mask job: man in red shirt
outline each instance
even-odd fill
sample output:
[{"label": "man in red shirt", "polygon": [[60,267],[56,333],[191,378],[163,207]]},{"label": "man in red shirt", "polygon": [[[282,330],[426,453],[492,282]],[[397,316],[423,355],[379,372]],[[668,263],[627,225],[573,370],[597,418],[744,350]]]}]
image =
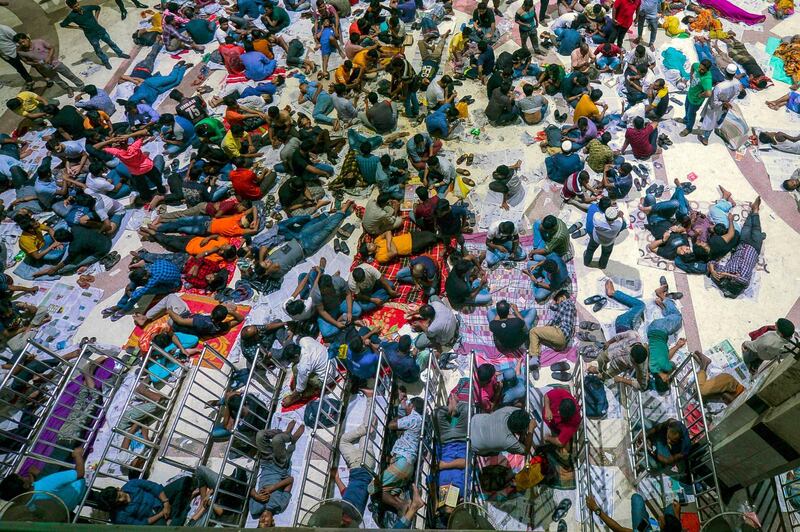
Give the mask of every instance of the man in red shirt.
[{"label": "man in red shirt", "polygon": [[545,441],[559,447],[566,447],[579,428],[582,419],[577,402],[570,392],[562,388],[554,388],[545,394],[543,408],[543,420],[550,430],[551,434],[545,437]]},{"label": "man in red shirt", "polygon": [[637,159],[644,160],[656,153],[657,149],[658,129],[652,122],[645,125],[645,120],[641,117],[636,117],[633,121],[633,127],[630,127],[626,130],[624,143],[617,155],[623,154],[629,146]]},{"label": "man in red shirt", "polygon": [[[165,164],[163,156],[159,155],[152,159],[142,150],[142,146],[146,139],[147,130],[142,130],[131,134],[114,137],[94,145],[94,149],[103,149],[107,153],[119,159],[131,173],[131,186],[138,194],[137,202],[149,203],[155,198],[151,188],[156,188],[161,200],[166,193],[162,178],[162,174]],[[128,146],[128,138],[139,137]]]},{"label": "man in red shirt", "polygon": [[245,53],[244,48],[236,44],[234,39],[229,36],[226,39],[225,44],[221,44],[218,49],[223,61],[225,67],[229,74],[233,76],[244,74],[244,66],[241,59],[241,55]]},{"label": "man in red shirt", "polygon": [[435,229],[435,213],[439,198],[437,194],[429,198],[428,188],[420,186],[415,191],[419,199],[414,208],[411,218],[420,229],[427,230],[431,230]]},{"label": "man in red shirt", "polygon": [[233,188],[236,194],[240,199],[253,200],[259,200],[275,185],[276,175],[274,171],[262,169],[257,174],[251,170],[251,160],[239,157],[234,161],[235,169],[230,172],[229,177]]},{"label": "man in red shirt", "polygon": [[626,34],[633,23],[634,17],[642,0],[615,0],[612,10],[612,14],[613,26],[609,42],[616,42],[617,46],[622,46]]}]

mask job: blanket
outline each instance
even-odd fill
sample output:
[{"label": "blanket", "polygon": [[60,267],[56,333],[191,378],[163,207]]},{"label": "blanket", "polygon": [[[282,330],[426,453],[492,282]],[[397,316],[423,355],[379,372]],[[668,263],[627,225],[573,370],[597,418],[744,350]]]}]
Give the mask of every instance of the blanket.
[{"label": "blanket", "polygon": [[[675,271],[674,262],[663,258],[648,249],[647,245],[654,240],[653,236],[646,228],[647,221],[645,213],[633,207],[630,211],[629,228],[634,231],[639,252],[638,264],[666,271]],[[734,223],[741,225],[750,210],[750,202],[745,203],[738,203],[732,210],[734,217]],[[707,213],[713,202],[690,200],[688,202],[691,210],[696,210],[703,213]],[[768,271],[765,254],[761,253],[755,271]],[[670,197],[665,193],[664,198]]]},{"label": "blanket", "polygon": [[[138,347],[143,352],[147,351],[153,338],[158,334],[169,330],[168,317],[165,315],[142,327],[136,326],[122,349]],[[228,331],[225,335],[207,339],[203,342],[224,356],[228,355],[236,341],[244,321]],[[209,297],[193,294],[182,294],[181,297],[186,303],[192,313],[210,314],[211,310],[219,303],[215,300]],[[236,310],[245,317],[250,311],[250,306],[238,305]]]},{"label": "blanket", "polygon": [[781,43],[781,39],[777,37],[768,37],[765,47],[766,53],[770,55],[769,65],[772,69],[772,80],[779,81],[791,85],[793,82],[791,77],[785,72],[784,65],[784,61],[773,54]]},{"label": "blanket", "polygon": [[[489,275],[489,286],[494,302],[505,299],[510,303],[516,303],[520,309],[535,308],[537,312],[537,324],[547,324],[553,315],[548,302],[541,304],[535,302],[532,285],[529,278],[521,272],[526,263],[520,262],[510,269],[505,269],[500,265]],[[488,307],[475,307],[470,313],[460,312],[461,323],[460,334],[461,342],[460,353],[467,353],[474,350],[489,360],[500,360],[505,357],[495,347],[487,316]],[[557,352],[547,347],[543,347],[540,359],[541,366],[548,366],[562,360],[576,361],[577,351],[574,343],[564,352]],[[470,253],[479,253],[485,250],[486,233],[465,234],[465,244]],[[567,268],[571,279],[569,289],[572,294],[577,293],[577,279],[573,262],[567,262]],[[533,235],[521,236],[520,242],[523,248],[528,249],[532,247]],[[514,355],[521,356],[525,353],[521,350]]]},{"label": "blanket", "polygon": [[[397,261],[387,264],[381,264],[374,260],[368,263],[375,267],[390,281],[395,285],[395,290],[400,293],[399,297],[391,301],[405,304],[422,305],[427,299],[424,293],[415,285],[397,283],[397,274],[402,268],[409,267],[412,256],[406,256]],[[426,251],[423,255],[431,258],[438,267],[440,272],[440,293],[443,293],[448,272],[447,265],[447,247],[442,243],[437,243]],[[364,233],[358,243],[358,248],[351,267],[351,271],[356,267],[364,262],[365,257],[360,252],[361,244],[373,242],[375,237]],[[405,218],[403,226],[392,233],[396,235],[409,232],[415,227],[413,223],[409,218]]]}]

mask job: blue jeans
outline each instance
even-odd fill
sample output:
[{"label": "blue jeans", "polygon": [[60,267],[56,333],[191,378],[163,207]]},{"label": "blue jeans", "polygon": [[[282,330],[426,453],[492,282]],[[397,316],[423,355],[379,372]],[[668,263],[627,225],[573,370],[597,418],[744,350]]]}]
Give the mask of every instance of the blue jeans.
[{"label": "blue jeans", "polygon": [[684,120],[686,129],[691,132],[694,128],[695,123],[697,114],[702,104],[698,105],[693,104],[687,99],[685,102],[685,115]]},{"label": "blue jeans", "polygon": [[110,193],[107,195],[113,199],[120,199],[126,197],[131,193],[131,187],[126,183],[130,180],[131,176],[130,172],[124,164],[120,163],[107,173],[107,177],[111,180],[116,187],[123,180],[127,181],[115,192]]},{"label": "blue jeans", "polygon": [[729,201],[723,199],[719,200],[709,208],[709,218],[716,224],[723,224],[727,230],[729,224],[727,216],[733,206]]},{"label": "blue jeans", "polygon": [[618,57],[614,57],[598,56],[596,60],[597,67],[601,69],[610,68],[614,70],[618,68],[620,64],[620,60]]},{"label": "blue jeans", "polygon": [[322,124],[331,125],[334,123],[334,119],[328,116],[333,110],[334,108],[331,96],[325,92],[320,92],[317,98],[312,114],[315,121]]},{"label": "blue jeans", "polygon": [[[531,308],[529,309],[521,310],[520,313],[521,314],[527,330],[531,329],[536,321],[537,317],[537,312],[535,308]],[[497,316],[497,312],[495,308],[489,308],[487,311],[487,319],[490,323]],[[509,317],[513,316],[509,312]]]},{"label": "blue jeans", "polygon": [[[398,271],[396,279],[398,283],[407,284],[415,284],[412,276],[412,272],[410,267],[404,267]],[[437,287],[439,286],[440,282],[438,275],[433,281],[432,286],[428,287],[424,290],[425,294],[429,297],[437,293]]]},{"label": "blue jeans", "polygon": [[541,220],[536,220],[533,224],[533,249],[541,249],[545,248],[546,244],[541,234]]},{"label": "blue jeans", "polygon": [[[61,249],[54,249],[50,251],[41,258],[41,260],[47,263],[56,264],[61,261],[68,249],[68,243],[63,243]],[[48,232],[43,235],[44,244],[41,249],[46,248],[55,242]]]},{"label": "blue jeans", "polygon": [[208,233],[209,226],[211,221],[211,217],[204,215],[197,215],[193,216],[187,216],[159,224],[157,231],[161,233],[181,233],[191,235],[204,235]]},{"label": "blue jeans", "polygon": [[[537,302],[541,303],[547,300],[554,291],[550,289],[537,286],[533,287],[534,297]],[[533,256],[531,261],[527,265],[528,270],[536,263],[545,260],[546,256],[537,254]],[[551,280],[548,273],[547,275],[543,270],[539,270],[540,273],[534,276],[538,280],[546,282],[549,284]],[[535,229],[536,225],[534,225]]]},{"label": "blue jeans", "polygon": [[514,68],[512,74],[512,79],[517,79],[524,76],[531,76],[538,77],[542,70],[537,64],[531,63],[526,69]]},{"label": "blue jeans", "polygon": [[129,99],[130,101],[135,102],[144,101],[150,105],[153,104],[159,95],[179,86],[182,81],[187,67],[175,65],[168,76],[156,75],[152,76],[144,80],[135,90]]},{"label": "blue jeans", "polygon": [[[370,294],[369,298],[376,298],[380,300],[382,304],[389,300],[389,295],[385,288],[381,284],[380,287],[373,290],[372,294]],[[378,308],[379,304],[377,304],[371,301],[358,301],[362,312],[369,312]]]},{"label": "blue jeans", "polygon": [[[124,293],[116,305],[116,307],[123,312],[130,312],[138,301],[138,299],[134,300],[126,293]],[[177,292],[180,288],[180,284],[176,287],[170,287],[162,285],[157,285],[145,294],[167,294]],[[131,293],[138,288],[134,285],[133,285],[128,285]]]},{"label": "blue jeans", "polygon": [[[470,299],[469,298],[465,301],[464,306],[482,306],[491,303],[491,294],[488,287],[484,287],[474,298]],[[480,281],[481,280],[477,279],[472,282],[471,286],[471,290],[475,290],[480,285]]]},{"label": "blue jeans", "polygon": [[86,37],[93,49],[95,53],[102,63],[108,63],[108,56],[101,50],[100,43],[102,42],[106,43],[118,56],[124,53],[112,39],[106,30],[104,30],[100,33],[96,33],[91,35],[85,34]]},{"label": "blue jeans", "polygon": [[316,280],[318,273],[316,270],[312,270],[309,272],[304,272],[298,275],[298,285],[308,276],[308,281],[305,287],[301,291],[297,296],[301,299],[305,299],[309,297],[311,289]]},{"label": "blue jeans", "polygon": [[[317,322],[320,332],[324,338],[329,338],[337,334],[342,330],[321,317],[317,317]],[[346,314],[347,308],[347,301],[342,301],[340,305],[336,310],[337,311],[331,313],[331,316],[337,319],[344,314]],[[354,319],[359,317],[363,311],[361,304],[354,301],[352,305],[352,316]]]},{"label": "blue jeans", "polygon": [[412,118],[416,118],[419,113],[419,104],[417,94],[417,92],[413,90],[408,90],[408,93],[405,98],[404,106],[405,112],[407,117]]},{"label": "blue jeans", "polygon": [[653,224],[670,219],[674,216],[679,215],[683,217],[688,215],[690,209],[683,190],[681,187],[677,187],[670,200],[658,202],[653,194],[646,194],[644,201],[644,206],[651,206],[652,210],[648,215],[648,223]]},{"label": "blue jeans", "polygon": [[680,329],[682,322],[682,316],[675,303],[673,300],[668,298],[663,301],[664,306],[663,313],[663,317],[652,321],[648,327],[648,335],[650,331],[659,331],[664,333],[668,336],[674,334]]},{"label": "blue jeans", "polygon": [[704,59],[708,59],[711,63],[711,69],[712,79],[715,84],[724,80],[725,78],[718,66],[712,52],[709,44],[703,43],[695,42],[694,46],[698,55],[698,61],[702,61]]},{"label": "blue jeans", "polygon": [[619,290],[615,290],[613,299],[626,306],[630,309],[618,316],[615,321],[615,332],[619,333],[631,330],[636,330],[640,321],[644,315],[645,305],[640,299],[629,295]]},{"label": "blue jeans", "polygon": [[503,252],[492,249],[487,249],[486,261],[487,267],[491,267],[502,261],[511,260],[517,261],[524,260],[526,254],[520,244],[512,254],[513,242],[506,242],[501,245],[508,251]]},{"label": "blue jeans", "polygon": [[197,137],[193,137],[193,138],[181,144],[166,144],[165,147],[167,153],[171,155],[175,155],[181,153],[191,146],[192,146],[194,141]]},{"label": "blue jeans", "polygon": [[303,248],[306,257],[310,256],[317,252],[331,235],[339,226],[346,216],[344,212],[337,212],[330,214],[322,214],[313,218],[309,215],[294,216],[286,219],[279,222],[278,231],[281,234],[288,240],[294,239],[298,240]]},{"label": "blue jeans", "polygon": [[[649,524],[649,520],[650,516],[643,497],[637,493],[634,493],[631,497],[631,508],[632,528],[634,531],[639,530],[639,526],[643,523],[647,523],[647,527],[643,529],[646,531],[652,530]],[[671,504],[666,506],[663,510],[664,515],[675,515]]]}]

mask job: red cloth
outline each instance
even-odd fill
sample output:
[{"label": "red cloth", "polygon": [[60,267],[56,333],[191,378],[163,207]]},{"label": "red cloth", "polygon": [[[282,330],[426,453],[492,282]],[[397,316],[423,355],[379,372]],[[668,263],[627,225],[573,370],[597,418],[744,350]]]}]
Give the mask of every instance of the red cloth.
[{"label": "red cloth", "polygon": [[625,134],[625,138],[628,142],[631,148],[633,153],[636,158],[646,158],[652,155],[654,150],[652,145],[650,142],[650,136],[654,129],[651,122],[641,129],[637,129],[632,127],[627,129]]},{"label": "red cloth", "polygon": [[767,325],[748,333],[751,341],[755,340],[767,332],[772,331],[778,328],[774,325]]},{"label": "red cloth", "polygon": [[229,176],[233,189],[240,198],[252,200],[259,200],[263,195],[256,180],[257,176],[250,168],[238,168],[230,171]]},{"label": "red cloth", "polygon": [[[215,274],[224,269],[224,265],[219,261],[210,260],[207,258],[199,258],[195,256],[190,256],[185,265],[183,270],[184,280],[194,288],[203,289],[208,288],[208,283],[206,276],[210,274]],[[196,265],[198,268],[196,274],[191,273]]]},{"label": "red cloth", "polygon": [[242,74],[245,71],[244,66],[241,60],[241,55],[245,53],[245,49],[240,46],[233,44],[223,44],[218,47],[221,57],[222,55],[223,62],[229,74],[236,75]]},{"label": "red cloth", "polygon": [[236,207],[240,201],[237,198],[231,197],[218,202],[208,202],[205,211],[207,215],[214,216],[218,214],[223,215],[233,215],[236,211]]},{"label": "red cloth", "polygon": [[562,187],[562,197],[566,200],[574,198],[578,196],[582,191],[579,181],[579,172],[575,172],[566,179]]},{"label": "red cloth", "polygon": [[[563,388],[554,388],[545,394],[549,401],[552,418],[550,421],[545,420],[545,422],[553,434],[557,434],[557,437],[564,446],[570,441],[577,431],[580,425],[582,420],[580,412],[580,408],[575,399],[570,392]],[[575,405],[575,414],[568,420],[563,420],[559,412],[559,407],[562,401],[572,401]]]},{"label": "red cloth", "polygon": [[146,153],[142,152],[143,138],[140,137],[135,141],[124,149],[114,148],[108,147],[103,150],[118,158],[125,165],[132,175],[137,176],[148,173],[153,167],[153,162]]},{"label": "red cloth", "polygon": [[613,20],[621,27],[628,28],[633,24],[634,16],[642,0],[615,0],[613,7]]}]

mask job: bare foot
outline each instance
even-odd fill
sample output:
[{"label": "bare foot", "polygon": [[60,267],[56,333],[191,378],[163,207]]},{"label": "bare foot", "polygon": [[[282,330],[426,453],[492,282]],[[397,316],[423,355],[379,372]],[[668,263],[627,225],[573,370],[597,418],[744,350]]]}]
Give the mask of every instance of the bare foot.
[{"label": "bare foot", "polygon": [[726,190],[723,186],[719,185],[719,188],[723,198],[724,199],[730,202],[732,206],[735,206],[735,203],[733,199],[732,200],[732,195],[730,191]]},{"label": "bare foot", "polygon": [[612,281],[608,278],[605,283],[605,291],[608,297],[613,297],[615,293],[614,285]]},{"label": "bare foot", "polygon": [[761,197],[757,196],[755,200],[752,202],[751,207],[751,212],[754,213],[758,213],[760,209],[761,201]]},{"label": "bare foot", "polygon": [[327,259],[324,257],[322,257],[319,262],[319,268],[323,271],[327,264]]},{"label": "bare foot", "polygon": [[668,290],[668,286],[664,285],[660,285],[655,291],[655,294],[657,298],[656,303],[657,304],[661,303],[665,298]]}]

